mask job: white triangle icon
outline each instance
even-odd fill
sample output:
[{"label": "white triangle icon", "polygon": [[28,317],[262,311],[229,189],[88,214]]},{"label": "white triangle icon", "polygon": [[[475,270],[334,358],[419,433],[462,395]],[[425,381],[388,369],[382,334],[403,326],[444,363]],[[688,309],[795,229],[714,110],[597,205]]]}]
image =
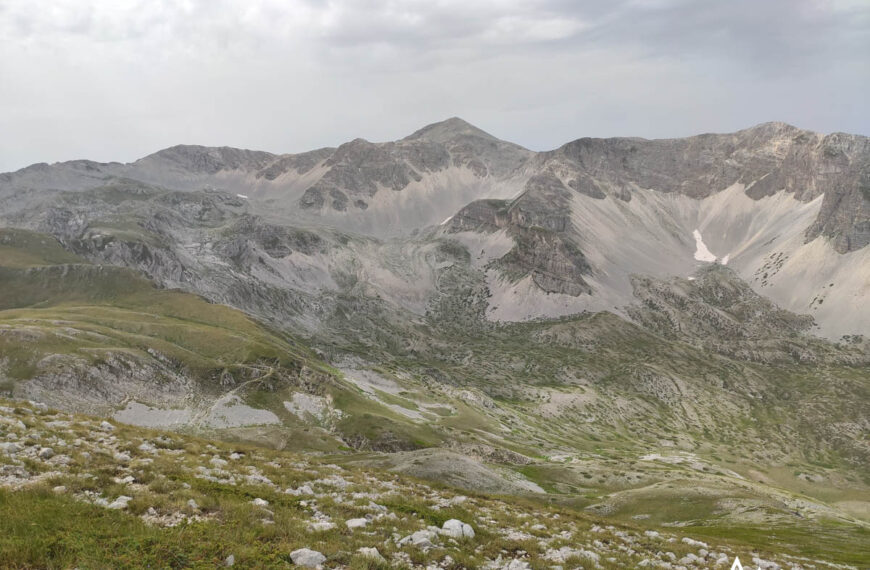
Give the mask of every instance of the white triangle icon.
[{"label": "white triangle icon", "polygon": [[735,559],[732,565],[731,570],[744,570],[742,565],[739,559],[739,557],[735,557]]}]

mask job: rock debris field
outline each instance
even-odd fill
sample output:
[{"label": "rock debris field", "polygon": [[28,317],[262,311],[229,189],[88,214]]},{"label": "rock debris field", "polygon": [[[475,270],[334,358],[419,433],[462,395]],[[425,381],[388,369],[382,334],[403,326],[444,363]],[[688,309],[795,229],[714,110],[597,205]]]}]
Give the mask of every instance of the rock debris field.
[{"label": "rock debris field", "polygon": [[[535,569],[660,568],[730,568],[735,555],[754,568],[826,568],[826,563],[748,551],[735,544],[714,544],[678,534],[613,526],[568,509],[554,508],[528,500],[464,495],[385,472],[342,467],[316,456],[307,457],[239,444],[216,443],[172,433],[163,433],[51,410],[37,403],[0,401],[0,566],[117,567],[143,565],[174,567],[437,568]],[[60,531],[26,524],[48,512],[85,514],[52,524],[65,524]],[[95,534],[97,549],[78,549],[77,544]],[[52,543],[54,551],[41,552],[37,546]],[[112,535],[114,526],[126,529],[124,535]],[[100,532],[104,520],[112,523]]]}]

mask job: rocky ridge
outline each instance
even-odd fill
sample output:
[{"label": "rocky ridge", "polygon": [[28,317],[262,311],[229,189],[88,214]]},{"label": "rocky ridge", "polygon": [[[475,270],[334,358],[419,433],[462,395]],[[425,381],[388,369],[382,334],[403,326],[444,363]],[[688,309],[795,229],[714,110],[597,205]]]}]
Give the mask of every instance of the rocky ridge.
[{"label": "rocky ridge", "polygon": [[[813,311],[825,336],[860,333],[852,296],[864,297],[860,276],[849,277],[848,265],[864,265],[870,229],[870,153],[867,138],[839,133],[824,136],[780,123],[768,123],[731,134],[708,134],[675,140],[579,139],[550,152],[534,153],[496,138],[455,117],[423,128],[398,142],[375,143],[358,139],[339,146],[296,155],[278,155],[237,149],[175,146],[127,165],[84,161],[34,166],[0,176],[0,203],[5,223],[52,233],[62,239],[79,239],[101,221],[100,234],[121,237],[137,225],[154,234],[172,234],[111,262],[131,264],[134,257],[155,256],[148,273],[161,283],[186,286],[224,302],[233,302],[223,286],[202,283],[203,266],[184,272],[208,251],[168,252],[159,247],[210,243],[209,237],[181,231],[191,220],[171,212],[142,212],[144,219],[136,219],[129,202],[167,188],[176,191],[166,208],[191,207],[199,198],[182,198],[181,193],[199,194],[224,204],[198,213],[193,227],[206,223],[215,228],[227,206],[270,225],[396,241],[405,252],[424,245],[423,236],[461,234],[469,246],[483,245],[482,257],[490,261],[487,277],[498,296],[522,295],[524,310],[489,311],[495,320],[520,320],[602,310],[620,311],[633,300],[630,274],[648,274],[658,278],[689,273],[692,266],[691,234],[700,228],[719,257],[728,256],[739,275],[792,312]],[[821,283],[810,282],[795,293],[793,280],[822,257],[839,288],[824,308],[811,304],[821,293]],[[771,254],[788,260],[780,273],[759,284],[752,280]],[[313,283],[290,288],[303,293],[277,302],[297,305],[324,282]],[[285,296],[286,283],[274,283],[268,295]],[[426,284],[425,276],[416,275],[407,281]],[[109,203],[89,205],[98,194]],[[490,244],[490,234],[507,234]],[[249,224],[237,232],[258,231]],[[295,268],[313,273],[324,268]]]}]

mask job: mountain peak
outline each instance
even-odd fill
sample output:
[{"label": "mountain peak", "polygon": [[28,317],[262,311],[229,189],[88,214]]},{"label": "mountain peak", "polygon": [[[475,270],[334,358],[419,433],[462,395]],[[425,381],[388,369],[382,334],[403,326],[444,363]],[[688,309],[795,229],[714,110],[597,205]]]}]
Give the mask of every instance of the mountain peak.
[{"label": "mountain peak", "polygon": [[461,136],[470,136],[492,140],[498,140],[497,138],[462,119],[458,117],[452,117],[445,120],[428,125],[422,128],[405,138],[404,140],[425,140],[433,142],[445,142]]},{"label": "mountain peak", "polygon": [[751,133],[760,133],[769,135],[787,133],[794,133],[803,131],[804,130],[787,123],[779,121],[770,121],[761,123],[737,132],[740,133],[746,132]]},{"label": "mountain peak", "polygon": [[211,147],[196,145],[182,145],[173,146],[156,152],[141,159],[135,163],[139,165],[149,163],[170,164],[191,172],[204,173],[215,173],[221,170],[246,169],[255,170],[263,167],[276,156],[271,153],[223,146],[219,147]]}]

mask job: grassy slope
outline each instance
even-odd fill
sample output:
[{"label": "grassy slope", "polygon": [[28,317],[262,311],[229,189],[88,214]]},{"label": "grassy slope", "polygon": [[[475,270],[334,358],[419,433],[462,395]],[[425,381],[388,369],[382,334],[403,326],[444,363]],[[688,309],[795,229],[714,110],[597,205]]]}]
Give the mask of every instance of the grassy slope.
[{"label": "grassy slope", "polygon": [[[290,338],[268,331],[239,312],[178,291],[158,290],[132,272],[120,268],[91,265],[65,252],[52,238],[3,229],[0,253],[0,281],[7,286],[0,300],[0,313],[0,326],[43,333],[34,341],[25,342],[0,333],[0,352],[6,359],[7,374],[24,380],[33,372],[36,362],[48,354],[73,353],[97,360],[101,352],[123,350],[144,354],[150,347],[170,356],[201,377],[267,360],[294,367],[302,363],[327,370],[306,348]],[[390,365],[398,372],[424,376],[434,369],[461,382],[499,390],[524,385],[573,390],[577,387],[540,385],[540,378],[556,378],[564,367],[588,371],[594,380],[627,397],[638,397],[633,385],[625,383],[634,367],[655,365],[671,371],[700,370],[699,376],[726,381],[748,373],[720,357],[706,358],[696,349],[650,335],[608,314],[568,319],[558,324],[532,323],[505,327],[479,335],[453,329],[454,338],[438,341],[424,351],[393,358]],[[634,425],[625,426],[626,417],[588,424],[581,415],[550,422],[537,416],[533,405],[520,394],[518,398],[502,397],[498,405],[522,418],[512,434],[499,438],[497,443],[535,457],[541,456],[541,443],[611,457],[584,474],[553,468],[528,468],[526,474],[547,489],[561,492],[565,502],[585,506],[608,493],[655,482],[655,477],[632,483],[613,482],[613,473],[627,470],[625,463],[651,442],[671,436],[673,413],[653,400],[648,405],[658,413],[631,419]],[[337,383],[329,388],[338,408],[349,412],[337,425],[344,434],[361,434],[372,440],[399,440],[399,447],[435,445],[447,438],[497,433],[498,422],[454,401],[461,413],[441,418],[431,426],[412,421]],[[281,390],[252,392],[247,402],[273,410],[292,427],[290,432],[277,434],[264,429],[217,434],[223,437],[302,449],[335,450],[335,441],[326,441],[289,417],[280,402],[287,394]],[[763,375],[783,391],[798,389],[822,411],[830,411],[829,387],[844,384],[844,392],[867,383],[857,370],[844,368],[833,371],[834,383],[819,384],[814,373],[775,372],[759,365],[745,365],[755,377]],[[697,452],[742,473],[757,466],[755,462],[742,463],[740,448],[748,442],[744,428],[724,421],[710,427],[717,440],[713,448]],[[653,493],[639,493],[634,501],[614,515],[626,519],[668,499]],[[671,503],[654,522],[690,519],[697,506]],[[773,484],[797,492],[829,495],[830,485],[800,487],[793,476],[783,476]],[[815,470],[824,473],[843,462],[825,448],[814,458],[824,464]],[[756,414],[752,430],[778,428],[777,414]],[[684,428],[700,439],[708,437],[699,425]],[[807,471],[806,458],[798,458],[792,472]],[[771,528],[755,528],[756,536],[768,541]],[[711,502],[704,516],[718,529]],[[609,404],[602,404],[595,412],[609,413]],[[866,500],[866,493],[856,493],[857,500]],[[839,494],[822,498],[838,501]]]},{"label": "grassy slope", "polygon": [[388,440],[387,444],[410,448],[436,444],[443,439],[424,424],[412,421],[362,396],[357,389],[340,382],[337,372],[320,360],[305,345],[288,335],[269,330],[234,308],[211,303],[195,295],[175,290],[160,290],[130,269],[92,264],[65,251],[54,238],[22,230],[0,229],[0,356],[0,365],[10,380],[0,383],[0,394],[13,392],[15,382],[26,381],[37,373],[39,364],[48,355],[67,354],[96,363],[110,353],[125,352],[147,360],[153,350],[170,359],[174,365],[199,382],[200,389],[213,392],[228,389],[216,387],[218,377],[225,372],[235,376],[237,383],[248,379],[254,366],[260,371],[260,381],[245,389],[246,402],[275,412],[291,431],[262,428],[223,433],[219,436],[299,449],[309,446],[315,449],[336,451],[336,440],[299,422],[283,408],[282,401],[288,398],[294,387],[269,381],[272,369],[292,375],[305,366],[329,380],[325,389],[347,413],[337,427],[339,432],[352,436],[361,434],[371,441]]},{"label": "grassy slope", "polygon": [[52,238],[17,230],[0,230],[0,283],[3,293],[0,297],[0,326],[10,330],[26,330],[34,334],[25,344],[15,335],[0,335],[0,351],[5,357],[8,375],[25,380],[44,356],[52,354],[75,354],[94,359],[103,351],[131,351],[142,354],[151,349],[160,352],[198,378],[227,368],[264,361],[280,366],[299,368],[302,364],[325,370],[325,366],[305,347],[288,336],[281,336],[264,328],[240,312],[229,307],[212,304],[197,296],[179,291],[160,290],[131,270],[116,267],[92,265],[66,252]]},{"label": "grassy slope", "polygon": [[[631,522],[596,530],[597,518],[534,501],[473,494],[467,502],[452,506],[436,506],[455,492],[376,470],[339,469],[293,454],[118,425],[110,435],[98,429],[99,419],[28,409],[26,405],[0,400],[0,430],[18,432],[20,440],[35,449],[48,444],[72,458],[69,468],[58,468],[37,460],[0,455],[0,465],[21,464],[35,479],[16,491],[0,490],[0,566],[7,568],[55,568],[214,567],[232,553],[239,567],[282,567],[289,564],[289,552],[307,546],[325,552],[330,566],[342,564],[355,568],[381,568],[354,553],[361,546],[374,546],[388,558],[405,551],[415,563],[439,561],[449,554],[455,562],[446,568],[478,567],[485,559],[523,557],[536,569],[553,566],[541,557],[546,549],[564,546],[593,549],[602,554],[601,569],[635,567],[642,558],[670,550],[678,557],[698,550],[681,542],[680,535],[710,541],[710,550],[724,551],[748,561],[755,554],[774,559],[786,555],[818,557],[825,561],[865,565],[870,562],[865,533],[844,527],[836,541],[803,541],[807,531],[781,530],[782,543],[760,541],[750,528],[733,528],[722,534],[701,528],[672,529],[659,539],[648,538]],[[398,547],[393,541],[394,532],[402,537],[429,524],[440,525],[451,517],[472,523],[478,534],[473,540],[446,544],[425,554],[412,547]],[[307,483],[315,487],[317,508],[338,525],[326,533],[305,530],[312,518],[311,497],[287,495],[280,490]],[[180,514],[205,516],[205,521],[184,523],[174,528],[151,527],[138,518],[152,508],[162,515]],[[371,500],[399,516],[374,522],[362,532],[346,530],[344,520],[372,513]],[[112,511],[84,502],[86,491],[110,500],[122,494],[133,497],[125,511]],[[211,457],[229,459],[219,476],[235,478],[236,483],[216,483],[199,478],[199,467],[212,468]],[[533,539],[506,539],[498,532],[512,528],[533,535]],[[274,486],[244,480],[251,467],[273,482]],[[346,490],[316,482],[335,475],[350,483]],[[633,554],[617,548],[623,541],[618,532],[634,535]],[[251,504],[253,498],[268,499],[271,514]],[[132,456],[127,464],[112,457],[118,450]],[[141,442],[151,442],[158,451],[142,451]],[[120,483],[115,479],[132,476],[134,483]],[[241,460],[229,458],[230,452],[242,452]],[[534,523],[544,523],[545,529],[531,529]],[[64,492],[51,492],[58,485],[64,486]],[[187,505],[191,499],[197,503],[196,510]],[[548,547],[540,546],[542,539],[551,541]],[[14,427],[19,419],[26,427]]]}]

